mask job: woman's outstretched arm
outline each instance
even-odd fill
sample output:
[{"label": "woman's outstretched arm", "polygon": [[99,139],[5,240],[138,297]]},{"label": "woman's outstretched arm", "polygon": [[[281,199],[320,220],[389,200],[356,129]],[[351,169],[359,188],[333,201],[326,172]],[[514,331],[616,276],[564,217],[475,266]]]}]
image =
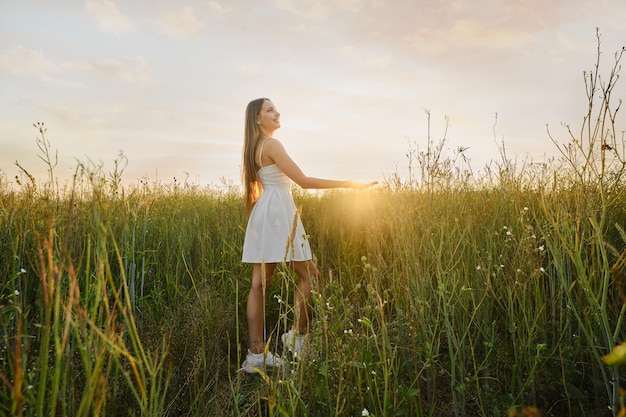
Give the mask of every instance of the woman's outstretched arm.
[{"label": "woman's outstretched arm", "polygon": [[306,176],[297,164],[293,161],[279,141],[270,137],[265,144],[264,153],[274,163],[293,181],[302,188],[307,189],[349,188],[365,188],[375,184],[378,182],[365,183],[361,183],[349,180],[344,181],[324,179]]}]

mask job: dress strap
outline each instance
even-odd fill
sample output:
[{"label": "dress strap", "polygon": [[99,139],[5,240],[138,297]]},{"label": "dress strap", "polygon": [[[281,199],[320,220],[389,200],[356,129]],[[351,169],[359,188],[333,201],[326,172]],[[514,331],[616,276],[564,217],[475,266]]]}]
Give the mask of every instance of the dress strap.
[{"label": "dress strap", "polygon": [[262,157],[263,147],[265,143],[265,140],[263,140],[260,147],[259,154],[259,162],[260,168],[263,168],[262,161]]}]

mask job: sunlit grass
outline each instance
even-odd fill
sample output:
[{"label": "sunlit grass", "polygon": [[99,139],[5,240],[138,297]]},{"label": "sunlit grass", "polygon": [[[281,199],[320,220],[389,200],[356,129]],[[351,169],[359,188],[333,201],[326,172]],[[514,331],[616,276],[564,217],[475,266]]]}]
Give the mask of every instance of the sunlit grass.
[{"label": "sunlit grass", "polygon": [[[619,323],[624,314],[621,300],[608,271],[626,245],[615,225],[624,225],[626,204],[622,190],[611,190],[611,200],[605,203],[582,183],[552,189],[522,178],[500,185],[442,188],[384,186],[359,192],[295,193],[322,274],[314,284],[309,354],[305,360],[262,378],[237,371],[246,348],[245,303],[250,277],[249,267],[239,261],[246,217],[238,190],[213,190],[185,184],[141,184],[121,189],[104,176],[83,174],[89,179],[53,198],[44,186],[2,187],[2,220],[3,224],[2,345],[3,412],[27,415],[116,414],[124,410],[137,415],[256,415],[261,410],[268,415],[359,415],[365,410],[372,415],[500,415],[513,406],[533,404],[544,410],[572,411],[611,406],[612,378],[621,378],[617,369],[604,366],[599,359],[624,337]],[[290,327],[294,277],[282,267],[268,295],[267,317],[272,349],[283,353],[276,335]]]}]

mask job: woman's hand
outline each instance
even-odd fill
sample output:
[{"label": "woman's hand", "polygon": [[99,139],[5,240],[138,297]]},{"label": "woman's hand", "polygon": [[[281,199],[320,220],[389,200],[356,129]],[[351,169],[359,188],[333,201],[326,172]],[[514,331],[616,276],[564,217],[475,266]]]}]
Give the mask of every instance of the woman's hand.
[{"label": "woman's hand", "polygon": [[358,189],[363,189],[368,188],[377,184],[378,184],[378,181],[374,181],[367,183],[361,183],[353,181],[349,181],[349,188]]}]

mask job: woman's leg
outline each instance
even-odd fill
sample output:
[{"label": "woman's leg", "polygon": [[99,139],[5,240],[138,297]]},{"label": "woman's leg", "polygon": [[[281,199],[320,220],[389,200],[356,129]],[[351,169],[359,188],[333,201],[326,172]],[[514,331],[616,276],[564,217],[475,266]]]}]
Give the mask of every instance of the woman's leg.
[{"label": "woman's leg", "polygon": [[271,284],[273,273],[276,267],[275,263],[268,264],[254,264],[253,268],[252,283],[247,303],[247,315],[249,334],[250,353],[262,353],[264,350],[264,334],[263,336],[264,320],[265,298],[266,290]]},{"label": "woman's leg", "polygon": [[298,262],[291,262],[290,266],[300,278],[295,291],[295,303],[294,307],[295,313],[294,327],[299,333],[304,334],[308,331],[308,307],[311,301],[311,278],[317,278],[319,274],[317,267],[313,260]]}]

